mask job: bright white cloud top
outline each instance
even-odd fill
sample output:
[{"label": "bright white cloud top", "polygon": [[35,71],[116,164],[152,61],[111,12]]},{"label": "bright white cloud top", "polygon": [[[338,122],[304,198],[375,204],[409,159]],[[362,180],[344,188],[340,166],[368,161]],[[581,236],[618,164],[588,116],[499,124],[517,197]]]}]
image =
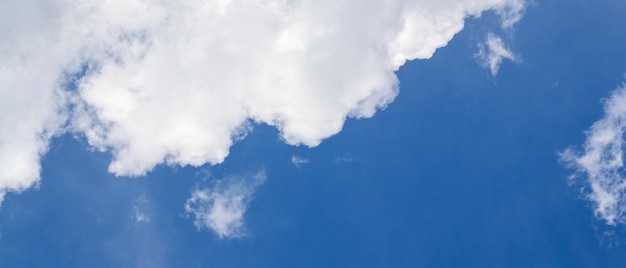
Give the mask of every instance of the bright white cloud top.
[{"label": "bright white cloud top", "polygon": [[317,146],[323,139],[340,132],[346,117],[368,118],[395,99],[398,83],[394,72],[408,60],[429,58],[463,28],[465,19],[491,9],[501,15],[503,28],[509,27],[519,19],[524,8],[524,0],[396,0],[355,1],[351,0],[217,0],[213,1],[109,0],[3,0],[0,4],[0,158],[0,197],[9,191],[20,191],[37,184],[40,174],[40,157],[45,154],[51,137],[69,131],[83,135],[92,147],[112,153],[113,159],[108,171],[121,176],[141,176],[159,164],[200,166],[206,163],[217,164],[224,161],[234,140],[243,137],[249,129],[250,122],[269,124],[278,128],[285,142],[295,145]]},{"label": "bright white cloud top", "polygon": [[587,139],[584,145],[584,152],[580,153],[572,149],[565,150],[561,156],[564,161],[572,167],[585,179],[586,191],[586,196],[593,204],[595,215],[611,225],[618,223],[626,223],[626,178],[624,174],[624,133],[626,129],[626,86],[621,86],[614,91],[610,98],[605,101],[605,117],[594,123],[587,133]]}]

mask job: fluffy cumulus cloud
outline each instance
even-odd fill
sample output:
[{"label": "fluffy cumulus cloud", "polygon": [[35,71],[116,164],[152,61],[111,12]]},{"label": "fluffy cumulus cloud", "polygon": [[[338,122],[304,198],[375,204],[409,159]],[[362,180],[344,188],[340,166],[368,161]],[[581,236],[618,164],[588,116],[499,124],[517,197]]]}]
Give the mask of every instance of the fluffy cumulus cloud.
[{"label": "fluffy cumulus cloud", "polygon": [[519,61],[519,57],[512,52],[505,45],[501,38],[496,35],[492,33],[488,33],[485,43],[479,45],[479,52],[475,55],[478,60],[480,64],[489,69],[492,75],[496,76],[499,70],[501,63],[505,59],[515,62]]},{"label": "fluffy cumulus cloud", "polygon": [[250,202],[257,187],[264,183],[266,179],[266,174],[262,171],[254,175],[248,176],[239,176],[229,177],[219,180],[214,180],[210,186],[199,186],[193,191],[191,197],[186,201],[185,210],[188,214],[192,214],[195,218],[194,223],[199,230],[205,228],[213,230],[220,238],[235,238],[243,235],[243,222],[244,214]]},{"label": "fluffy cumulus cloud", "polygon": [[40,157],[45,153],[51,136],[70,131],[84,137],[91,146],[114,155],[108,171],[121,176],[141,176],[159,164],[200,166],[206,163],[219,164],[226,158],[233,142],[245,136],[255,122],[276,126],[286,144],[316,146],[324,139],[339,132],[346,118],[367,118],[393,101],[397,94],[398,82],[394,72],[408,60],[430,58],[437,48],[444,46],[463,28],[465,18],[491,10],[502,16],[502,27],[509,27],[519,20],[524,7],[524,0],[384,0],[363,1],[349,0],[219,0],[207,1],[119,0],[2,0],[0,4],[0,155],[0,193],[23,190],[38,182]]},{"label": "fluffy cumulus cloud", "polygon": [[562,160],[577,171],[573,178],[584,178],[586,196],[593,204],[595,215],[604,220],[607,224],[626,223],[626,178],[624,172],[624,133],[626,129],[626,86],[621,86],[614,91],[609,99],[605,100],[605,114],[602,119],[594,123],[587,133],[587,138],[581,153],[573,149],[565,150],[561,155]]}]

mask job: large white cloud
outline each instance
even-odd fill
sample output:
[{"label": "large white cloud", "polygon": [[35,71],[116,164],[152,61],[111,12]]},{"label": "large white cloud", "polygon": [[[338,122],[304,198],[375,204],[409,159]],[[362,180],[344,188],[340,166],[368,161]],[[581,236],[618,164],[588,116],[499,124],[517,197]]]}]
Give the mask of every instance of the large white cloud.
[{"label": "large white cloud", "polygon": [[[234,140],[243,137],[248,130],[251,121],[276,126],[287,144],[315,146],[324,139],[339,132],[347,117],[369,117],[392,101],[397,94],[397,80],[394,72],[408,60],[430,58],[437,48],[444,46],[463,28],[465,18],[491,10],[503,16],[502,27],[509,27],[519,19],[524,6],[524,0],[379,0],[367,1],[345,0],[221,0],[210,1],[113,0],[5,0],[0,3],[0,158],[0,193],[22,190],[36,183],[39,177],[39,157],[45,152],[50,136],[68,129],[85,135],[90,145],[114,155],[109,170],[117,175],[135,176],[144,174],[160,163],[197,166],[207,163],[217,164],[225,159]],[[74,77],[81,72],[74,91],[62,90],[67,77]]]},{"label": "large white cloud", "polygon": [[65,31],[58,5],[51,1],[44,1],[31,3],[15,0],[3,0],[0,4],[0,202],[6,191],[21,191],[38,182],[40,170],[40,157],[46,150],[50,137],[58,133],[65,118],[63,113],[64,105],[59,82],[65,69],[71,65],[70,58],[74,56],[77,48],[63,40]]},{"label": "large white cloud", "polygon": [[579,152],[571,148],[562,152],[561,157],[567,164],[576,169],[578,176],[584,178],[586,198],[590,200],[593,204],[595,215],[609,224],[626,223],[626,179],[623,160],[624,156],[624,133],[626,129],[626,86],[621,86],[614,91],[609,99],[605,101],[605,114],[602,119],[594,123],[587,133],[587,139],[584,145],[584,152]]}]

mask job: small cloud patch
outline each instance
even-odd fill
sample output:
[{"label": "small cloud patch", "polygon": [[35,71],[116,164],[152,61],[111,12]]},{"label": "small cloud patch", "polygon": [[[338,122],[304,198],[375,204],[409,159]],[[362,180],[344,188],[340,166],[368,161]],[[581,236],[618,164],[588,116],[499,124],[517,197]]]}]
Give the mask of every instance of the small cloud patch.
[{"label": "small cloud patch", "polygon": [[499,70],[500,66],[504,59],[507,59],[514,62],[518,62],[520,60],[519,56],[515,55],[509,48],[507,48],[501,38],[494,34],[490,32],[487,36],[487,40],[483,43],[479,44],[479,51],[475,56],[481,66],[488,68],[493,76],[496,76]]},{"label": "small cloud patch", "polygon": [[296,156],[292,156],[291,161],[292,164],[298,168],[302,167],[304,165],[309,163],[309,160],[305,158],[303,158]]},{"label": "small cloud patch", "polygon": [[146,223],[151,221],[150,216],[146,213],[147,199],[144,197],[146,196],[142,196],[138,198],[133,206],[133,218],[136,223]]},{"label": "small cloud patch", "polygon": [[265,182],[266,178],[265,172],[262,171],[250,176],[233,176],[213,181],[211,185],[207,186],[198,186],[192,191],[191,196],[187,201],[185,205],[185,209],[186,213],[194,216],[194,224],[199,230],[204,229],[209,229],[216,233],[220,239],[227,238],[236,238],[244,236],[244,215],[256,189]]}]

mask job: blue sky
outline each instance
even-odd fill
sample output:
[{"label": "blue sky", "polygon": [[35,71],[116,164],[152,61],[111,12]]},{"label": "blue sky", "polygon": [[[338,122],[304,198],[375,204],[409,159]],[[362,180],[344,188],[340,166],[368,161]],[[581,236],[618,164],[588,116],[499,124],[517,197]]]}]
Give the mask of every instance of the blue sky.
[{"label": "blue sky", "polygon": [[[88,26],[76,29],[62,24],[45,29],[29,26],[28,18],[11,18],[25,26],[0,28],[0,82],[0,113],[0,191],[6,193],[0,207],[0,267],[623,267],[626,263],[624,252],[626,213],[622,152],[626,95],[622,89],[626,74],[626,18],[626,2],[612,1],[485,1],[484,6],[462,5],[463,13],[451,8],[457,1],[399,1],[380,15],[351,17],[353,1],[311,7],[309,1],[267,1],[276,5],[261,11],[244,1],[214,2],[207,13],[186,10],[181,3],[179,14],[148,0],[150,11],[137,16],[131,4],[112,0],[112,6],[92,4],[102,11],[87,18],[71,13],[63,0],[34,11],[10,1],[5,6],[29,14],[64,14]],[[251,22],[271,21],[276,26],[250,31]],[[429,9],[440,24],[428,25],[432,17],[410,17]],[[484,59],[505,56],[495,71]],[[379,14],[374,4],[361,6],[362,14]],[[418,32],[394,20],[396,15],[416,25]],[[56,37],[72,33],[78,41],[65,43]],[[208,29],[217,33],[205,39],[197,34]],[[190,24],[176,23],[180,16],[192,18]],[[56,50],[64,53],[38,60]],[[489,46],[490,36],[502,46]],[[204,21],[208,13],[218,19]]]}]

